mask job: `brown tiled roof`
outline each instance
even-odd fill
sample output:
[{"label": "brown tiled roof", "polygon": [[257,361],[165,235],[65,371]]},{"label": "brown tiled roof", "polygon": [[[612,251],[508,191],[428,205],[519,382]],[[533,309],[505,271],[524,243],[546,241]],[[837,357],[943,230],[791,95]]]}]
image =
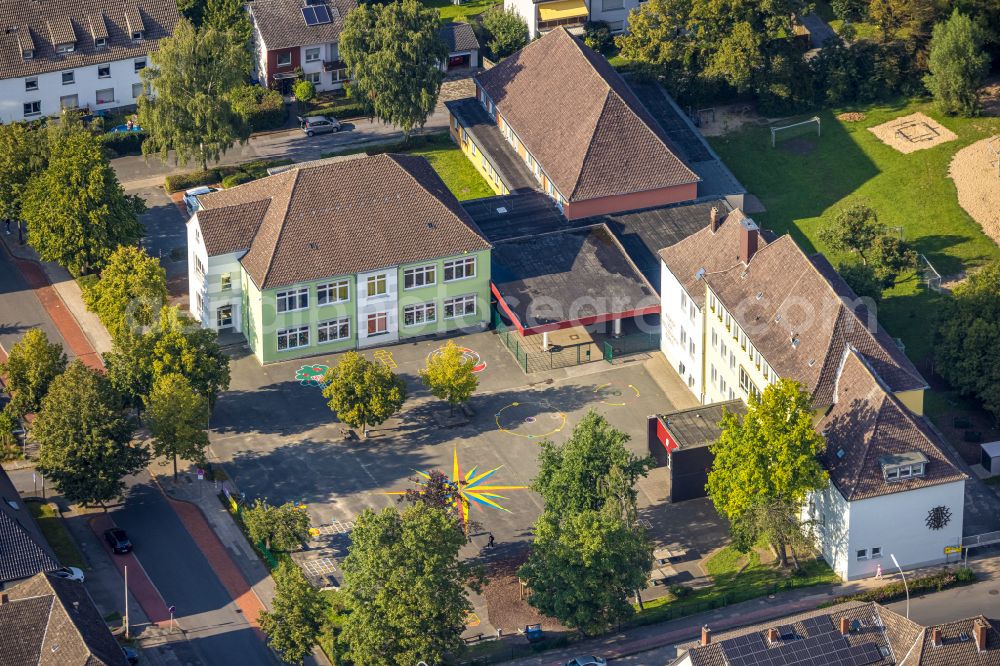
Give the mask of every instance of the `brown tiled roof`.
[{"label": "brown tiled roof", "polygon": [[22,579],[44,571],[53,571],[59,567],[58,561],[14,486],[6,472],[0,469],[0,588],[6,582]]},{"label": "brown tiled roof", "polygon": [[123,666],[127,664],[120,647],[110,632],[82,583],[39,574],[5,591],[10,600],[0,606],[0,664],[35,664],[42,666]]},{"label": "brown tiled roof", "polygon": [[235,252],[248,250],[271,203],[271,198],[219,208],[201,210],[197,214],[199,227],[209,256],[213,256]]},{"label": "brown tiled roof", "polygon": [[[847,643],[852,646],[874,643],[884,655],[880,660],[871,662],[871,666],[890,666],[898,664],[920,636],[922,628],[917,624],[873,602],[849,602],[829,608],[810,611],[711,635],[711,644],[702,647],[698,641],[677,646],[680,657],[673,664],[682,663],[686,650],[693,666],[728,666],[729,662],[720,643],[726,640],[759,633],[767,642],[766,635],[769,629],[790,624],[797,636],[808,636],[809,632],[802,622],[814,618],[827,617],[838,632],[841,618],[847,619],[852,628],[846,636]],[[745,661],[745,666],[758,666],[765,661]],[[768,665],[772,664],[768,652],[760,653]]]},{"label": "brown tiled roof", "polygon": [[[124,0],[120,3],[109,0],[5,0],[0,3],[0,79],[22,77],[142,56],[154,50],[158,40],[170,35],[179,16],[175,0]],[[132,42],[130,23],[145,26],[145,40]],[[56,43],[76,41],[76,51],[66,54],[56,54]],[[95,48],[95,36],[108,38],[107,48]],[[35,49],[33,60],[23,60],[22,49]]]},{"label": "brown tiled roof", "polygon": [[254,21],[267,49],[271,50],[337,42],[347,14],[358,5],[356,0],[327,0],[325,3],[331,15],[331,22],[310,26],[306,25],[302,12],[303,4],[302,0],[254,0],[249,6]]},{"label": "brown tiled roof", "polygon": [[[996,627],[996,622],[981,615],[974,618],[969,618],[932,626],[926,628],[912,653],[900,666],[1000,666],[1000,632]],[[975,642],[974,628],[977,621],[986,624],[986,648],[980,651]],[[931,630],[935,627],[940,628],[942,636],[941,645],[933,646]]]},{"label": "brown tiled roof", "polygon": [[[853,350],[848,350],[842,359],[836,383],[835,402],[818,427],[826,433],[827,449],[823,460],[832,481],[848,501],[858,500],[901,492],[923,487],[962,480],[967,477],[949,459],[937,437],[922,420],[915,416],[884,386],[863,357]],[[885,481],[880,461],[883,456],[920,452],[927,458],[925,476],[891,482]]]},{"label": "brown tiled roof", "polygon": [[607,61],[561,27],[556,28],[489,70],[478,75],[477,80],[529,151],[533,154],[564,197],[570,202],[655,189],[697,182],[700,178],[669,148],[664,132],[626,83]]},{"label": "brown tiled roof", "polygon": [[[490,245],[425,158],[405,155],[387,154],[292,170],[226,190],[201,196],[200,201],[216,225],[223,226],[214,216],[223,214],[225,209],[235,207],[236,225],[245,229],[253,224],[247,204],[270,201],[241,264],[260,288],[274,288],[325,277],[363,272],[421,260],[489,249]],[[227,232],[205,242],[222,246],[240,234]]]},{"label": "brown tiled roof", "polygon": [[440,37],[448,46],[449,53],[478,50],[480,46],[471,25],[467,23],[459,22],[448,22],[443,24],[439,32]]},{"label": "brown tiled roof", "polygon": [[[822,255],[806,256],[790,236],[786,235],[760,247],[747,266],[738,260],[725,270],[705,274],[705,280],[779,377],[796,379],[811,393],[817,406],[826,406],[832,403],[837,370],[845,349],[851,345],[863,354],[893,392],[926,388],[927,382],[864,306],[855,304],[857,297]],[[686,240],[677,245],[686,247]]]}]

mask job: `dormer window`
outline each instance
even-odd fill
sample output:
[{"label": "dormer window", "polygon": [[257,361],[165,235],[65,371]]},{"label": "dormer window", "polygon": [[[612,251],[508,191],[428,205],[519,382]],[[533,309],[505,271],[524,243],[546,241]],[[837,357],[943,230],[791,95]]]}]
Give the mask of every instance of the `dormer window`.
[{"label": "dormer window", "polygon": [[107,47],[107,38],[102,38],[95,39],[95,48],[102,49]]},{"label": "dormer window", "polygon": [[56,44],[56,52],[60,54],[64,54],[69,53],[75,51],[75,42],[67,42],[67,43]]},{"label": "dormer window", "polygon": [[22,51],[22,56],[24,60],[29,60],[33,59],[34,55],[34,50],[32,49],[27,49]]},{"label": "dormer window", "polygon": [[880,459],[884,477],[887,482],[895,482],[917,477],[925,477],[926,467],[928,461],[925,455],[919,452],[908,453],[884,456]]},{"label": "dormer window", "polygon": [[133,41],[142,41],[144,38],[144,31],[136,30],[138,31],[133,31],[131,37]]}]

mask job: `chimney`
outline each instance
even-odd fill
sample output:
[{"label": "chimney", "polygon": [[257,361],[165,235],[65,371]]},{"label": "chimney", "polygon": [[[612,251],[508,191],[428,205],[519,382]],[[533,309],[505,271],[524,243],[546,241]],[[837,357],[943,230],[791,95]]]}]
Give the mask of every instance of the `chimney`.
[{"label": "chimney", "polygon": [[771,645],[772,644],[776,643],[779,639],[780,634],[777,628],[771,627],[773,628],[768,629],[767,635],[768,641]]},{"label": "chimney", "polygon": [[721,224],[721,220],[719,215],[719,211],[717,207],[712,207],[709,213],[710,223],[710,227],[712,234],[716,233],[718,229]]},{"label": "chimney", "polygon": [[940,647],[942,644],[942,633],[940,627],[933,627],[931,630],[931,639],[933,647]]},{"label": "chimney", "polygon": [[711,631],[707,624],[702,626],[701,633],[701,646],[708,646],[711,642]]},{"label": "chimney", "polygon": [[9,603],[9,595],[6,593],[0,593],[0,605],[3,605]]},{"label": "chimney", "polygon": [[849,620],[845,617],[840,618],[839,627],[840,633],[845,636],[849,634],[850,629]]},{"label": "chimney", "polygon": [[973,629],[976,645],[978,651],[984,651],[987,646],[987,627],[985,622],[977,619],[974,623]]},{"label": "chimney", "polygon": [[759,227],[749,218],[741,219],[740,240],[740,253],[739,258],[744,265],[748,264],[756,252],[758,248]]}]

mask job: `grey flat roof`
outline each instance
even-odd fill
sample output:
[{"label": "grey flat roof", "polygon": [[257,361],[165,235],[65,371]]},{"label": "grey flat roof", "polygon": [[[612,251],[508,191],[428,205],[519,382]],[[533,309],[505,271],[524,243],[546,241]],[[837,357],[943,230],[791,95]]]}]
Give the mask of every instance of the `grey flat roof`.
[{"label": "grey flat roof", "polygon": [[724,410],[731,413],[746,414],[746,405],[739,399],[731,401],[716,403],[663,414],[658,417],[680,449],[688,449],[708,446],[719,438],[721,430],[718,424],[722,420]]},{"label": "grey flat roof", "polygon": [[995,441],[993,442],[987,442],[981,444],[982,449],[988,456],[992,457],[996,457],[1000,456],[1000,441]]},{"label": "grey flat roof", "polygon": [[495,169],[510,192],[535,190],[539,185],[525,163],[504,138],[481,104],[473,97],[445,102],[447,108],[454,115]]},{"label": "grey flat roof", "polygon": [[565,230],[502,241],[494,245],[492,257],[492,282],[502,296],[504,302],[525,329],[549,327],[594,317],[608,317],[659,305],[656,292],[631,261],[606,225],[601,224],[588,227]]}]

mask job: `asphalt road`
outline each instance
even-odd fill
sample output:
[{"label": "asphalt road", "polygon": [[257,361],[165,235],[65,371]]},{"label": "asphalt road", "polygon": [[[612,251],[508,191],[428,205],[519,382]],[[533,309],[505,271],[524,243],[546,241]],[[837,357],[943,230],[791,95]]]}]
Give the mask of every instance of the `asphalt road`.
[{"label": "asphalt road", "polygon": [[0,245],[0,345],[7,351],[31,328],[41,328],[52,342],[58,342],[64,345],[69,356],[71,355],[55,325],[32,290],[28,286],[7,250]]},{"label": "asphalt road", "polygon": [[127,531],[134,545],[137,557],[167,604],[175,606],[177,623],[186,631],[191,644],[205,664],[239,664],[243,666],[273,666],[278,663],[270,651],[256,635],[212,570],[208,562],[160,491],[153,484],[148,474],[144,471],[138,475],[128,479],[129,489],[126,502],[110,511],[115,522]]}]

